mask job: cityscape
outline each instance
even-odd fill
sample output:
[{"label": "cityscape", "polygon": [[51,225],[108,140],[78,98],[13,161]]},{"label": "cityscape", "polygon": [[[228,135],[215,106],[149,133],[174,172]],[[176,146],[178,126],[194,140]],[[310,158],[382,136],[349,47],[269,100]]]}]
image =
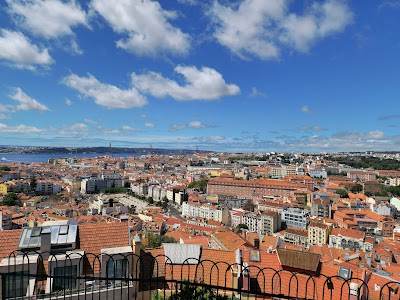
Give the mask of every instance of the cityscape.
[{"label": "cityscape", "polygon": [[0,299],[148,300],[325,299],[400,299],[400,16],[400,2],[396,0],[364,1],[336,0],[298,1],[282,0],[1,0],[0,13]]},{"label": "cityscape", "polygon": [[[332,299],[397,299],[399,282],[400,226],[398,221],[400,207],[400,153],[352,153],[298,154],[269,152],[253,154],[199,153],[184,155],[167,155],[151,154],[123,157],[107,155],[90,158],[74,157],[51,158],[44,162],[23,162],[1,161],[0,205],[0,273],[7,279],[2,291],[4,299],[19,297],[56,297],[66,290],[74,290],[86,297],[95,289],[100,297],[115,298],[120,289],[128,289],[127,298],[140,299],[168,298],[175,288],[170,285],[172,280],[184,280],[180,271],[170,272],[164,269],[188,265],[195,274],[200,260],[204,281],[209,276],[210,284],[217,286],[235,300],[239,295],[249,299],[262,295],[264,299],[318,299],[325,293],[332,293]],[[24,268],[39,271],[38,254],[45,263],[39,277],[32,274],[25,280],[17,280]],[[231,265],[232,270],[218,275],[208,261]],[[103,294],[100,276],[114,277],[112,285],[105,285],[108,294]],[[288,274],[302,274],[290,290]],[[300,289],[312,275],[315,285]],[[270,271],[281,272],[279,283]],[[138,280],[122,284],[122,278],[132,278]],[[82,262],[83,257],[89,260],[90,270]],[[147,269],[145,265],[154,265],[154,273]],[[327,277],[336,288],[328,288]],[[14,276],[4,274],[11,270],[15,272]],[[340,288],[345,280],[350,286]],[[94,257],[99,260],[99,266],[93,263]],[[197,281],[186,274],[184,279]]]}]

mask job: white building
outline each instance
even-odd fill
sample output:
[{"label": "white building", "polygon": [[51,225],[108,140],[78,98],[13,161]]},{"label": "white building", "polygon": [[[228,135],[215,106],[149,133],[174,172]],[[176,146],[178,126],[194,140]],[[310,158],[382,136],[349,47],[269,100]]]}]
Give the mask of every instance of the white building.
[{"label": "white building", "polygon": [[214,206],[205,204],[205,205],[198,203],[193,203],[183,202],[182,207],[182,214],[184,217],[197,218],[195,217],[204,218],[210,220],[214,220],[228,225],[229,219],[229,211],[227,208],[223,208],[218,206]]}]

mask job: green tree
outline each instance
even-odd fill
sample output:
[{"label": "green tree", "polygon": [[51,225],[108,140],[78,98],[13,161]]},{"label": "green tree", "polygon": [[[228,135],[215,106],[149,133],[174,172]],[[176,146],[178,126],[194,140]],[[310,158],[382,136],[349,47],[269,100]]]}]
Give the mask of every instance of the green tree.
[{"label": "green tree", "polygon": [[36,189],[36,179],[34,175],[30,178],[30,187],[31,191],[35,191]]},{"label": "green tree", "polygon": [[200,178],[199,180],[191,182],[188,186],[188,188],[193,188],[197,189],[202,192],[205,192],[206,190],[208,181],[204,178]]},{"label": "green tree", "polygon": [[241,224],[238,224],[236,228],[239,229],[248,229],[248,226],[245,224],[239,223]]},{"label": "green tree", "polygon": [[252,200],[250,199],[249,199],[244,206],[244,209],[252,212],[254,211],[254,204]]},{"label": "green tree", "polygon": [[3,205],[8,206],[15,206],[17,204],[18,196],[14,193],[13,192],[6,194],[3,198]]},{"label": "green tree", "polygon": [[0,171],[11,171],[11,168],[7,166],[3,165],[5,166],[0,166]]},{"label": "green tree", "polygon": [[334,192],[340,196],[340,198],[348,198],[348,194],[346,190],[342,189],[339,189]]},{"label": "green tree", "polygon": [[362,191],[363,190],[363,186],[361,184],[357,184],[353,186],[350,188],[350,191],[353,193],[358,193]]},{"label": "green tree", "polygon": [[164,243],[177,243],[177,242],[174,238],[165,236],[163,235],[154,234],[150,232],[149,234],[148,232],[147,243],[147,244],[142,245],[142,248],[156,248],[161,246],[163,242]]}]

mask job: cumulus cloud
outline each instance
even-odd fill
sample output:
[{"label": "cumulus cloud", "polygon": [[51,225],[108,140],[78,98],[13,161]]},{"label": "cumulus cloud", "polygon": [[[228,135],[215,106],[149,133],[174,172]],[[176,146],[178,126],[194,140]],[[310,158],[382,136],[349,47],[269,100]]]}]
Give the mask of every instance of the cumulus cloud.
[{"label": "cumulus cloud", "polygon": [[227,96],[235,95],[240,92],[240,88],[233,84],[226,84],[221,74],[214,69],[206,67],[202,67],[200,70],[193,66],[177,66],[174,71],[182,75],[185,80],[185,85],[181,85],[177,82],[163,76],[159,73],[151,72],[139,75],[135,73],[132,74],[132,82],[135,87],[144,93],[150,94],[155,97],[160,98],[168,96],[176,100],[182,101],[193,100],[216,100],[222,97]]},{"label": "cumulus cloud", "polygon": [[40,129],[35,127],[23,125],[11,126],[5,125],[7,124],[0,123],[0,132],[5,133],[16,133],[20,134],[29,133],[41,133],[47,131],[44,129]]},{"label": "cumulus cloud", "polygon": [[318,40],[342,31],[352,22],[353,14],[345,2],[338,0],[327,0],[321,3],[314,3],[301,15],[289,11],[290,1],[286,0],[267,1],[261,0],[244,0],[239,5],[225,6],[215,2],[211,9],[209,14],[216,25],[214,36],[218,42],[243,59],[254,57],[264,60],[280,58],[282,48],[294,49],[299,52],[307,52]]},{"label": "cumulus cloud", "polygon": [[124,36],[123,38],[117,41],[117,47],[138,55],[149,56],[154,56],[159,53],[186,54],[190,47],[190,38],[188,34],[184,33],[178,28],[173,26],[169,21],[177,17],[177,12],[164,10],[161,6],[159,2],[150,0],[116,0],[112,1],[106,0],[92,0],[91,5],[92,9],[102,16],[109,24],[114,31]]},{"label": "cumulus cloud", "polygon": [[206,127],[205,125],[198,121],[192,121],[188,123],[188,127],[194,128],[198,129]]},{"label": "cumulus cloud", "polygon": [[133,127],[132,127],[128,125],[125,125],[121,127],[123,130],[132,131],[140,131],[140,129]]},{"label": "cumulus cloud", "polygon": [[48,66],[54,63],[54,61],[48,52],[48,49],[41,48],[31,43],[29,39],[21,33],[4,29],[0,29],[0,59],[5,61],[12,66],[22,69],[27,69],[32,71],[36,70],[37,66]]},{"label": "cumulus cloud", "polygon": [[137,107],[141,107],[147,104],[147,99],[134,88],[126,90],[121,89],[113,85],[101,83],[93,76],[89,74],[87,77],[81,77],[75,74],[71,74],[63,79],[63,84],[76,90],[82,95],[93,99],[96,104],[109,108],[120,108],[125,109]]},{"label": "cumulus cloud", "polygon": [[153,123],[148,122],[143,125],[149,128],[154,128],[157,126]]},{"label": "cumulus cloud", "polygon": [[204,124],[199,121],[191,121],[186,124],[174,124],[170,126],[170,130],[172,131],[176,131],[181,130],[187,128],[201,129],[204,128],[208,127],[208,126]]},{"label": "cumulus cloud", "polygon": [[49,108],[45,105],[30,97],[26,94],[23,92],[21,88],[17,88],[16,87],[14,95],[10,95],[10,98],[20,103],[16,106],[16,110],[40,111],[49,111]]},{"label": "cumulus cloud", "polygon": [[64,127],[60,130],[58,132],[63,135],[78,135],[83,133],[87,131],[89,127],[86,124],[82,123],[75,123]]},{"label": "cumulus cloud", "polygon": [[72,28],[79,25],[88,26],[86,14],[75,0],[65,0],[67,1],[55,0],[48,1],[42,0],[6,0],[9,6],[9,11],[17,25],[20,25],[27,29],[34,34],[46,38],[56,38],[67,35],[73,35]]}]

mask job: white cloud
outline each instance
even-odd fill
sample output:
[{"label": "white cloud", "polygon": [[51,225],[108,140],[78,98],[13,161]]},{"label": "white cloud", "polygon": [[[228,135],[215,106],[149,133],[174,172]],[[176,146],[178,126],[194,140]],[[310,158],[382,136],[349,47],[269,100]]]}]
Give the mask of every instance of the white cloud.
[{"label": "white cloud", "polygon": [[193,128],[198,129],[205,128],[206,126],[200,122],[198,121],[192,121],[190,122],[189,122],[187,126]]},{"label": "white cloud", "polygon": [[148,122],[144,124],[146,127],[150,128],[154,128],[157,126],[153,123],[150,123]]},{"label": "white cloud", "polygon": [[73,104],[73,103],[70,99],[66,98],[65,100],[65,104],[68,106],[72,106]]},{"label": "white cloud", "polygon": [[311,112],[310,108],[307,106],[305,105],[301,107],[301,112],[306,113],[307,113]]},{"label": "white cloud", "polygon": [[260,91],[255,87],[252,87],[251,89],[251,93],[249,95],[250,98],[265,97],[266,97],[266,94]]},{"label": "white cloud", "polygon": [[9,119],[11,118],[7,115],[2,113],[0,113],[0,120]]},{"label": "white cloud", "polygon": [[146,119],[147,117],[147,115],[145,114],[141,114],[140,116],[141,118]]},{"label": "white cloud", "polygon": [[115,129],[105,129],[101,131],[103,132],[101,133],[108,134],[119,134],[120,132],[119,130]]},{"label": "white cloud", "polygon": [[16,110],[40,111],[49,111],[49,108],[45,105],[30,97],[26,94],[23,92],[21,88],[17,88],[16,87],[14,95],[10,95],[10,98],[20,103],[16,106]]},{"label": "white cloud", "polygon": [[47,131],[44,129],[40,129],[35,127],[23,125],[14,126],[10,126],[0,123],[0,132],[5,133],[16,133],[20,134],[29,133],[41,133]]},{"label": "white cloud", "polygon": [[185,126],[187,125],[173,124],[170,126],[170,130],[172,131],[176,131],[181,130],[187,127]]},{"label": "white cloud", "polygon": [[124,38],[117,41],[117,47],[138,55],[149,56],[154,56],[160,53],[186,54],[190,47],[190,40],[189,35],[184,33],[178,28],[174,26],[168,21],[177,18],[177,12],[164,10],[157,1],[145,0],[116,0],[112,1],[106,0],[92,0],[91,7],[96,11],[108,22],[115,32],[122,34]]},{"label": "white cloud", "polygon": [[121,127],[123,130],[132,131],[140,131],[140,129],[132,127],[128,125],[125,125]]},{"label": "white cloud", "polygon": [[0,60],[5,60],[13,66],[18,68],[31,70],[35,70],[37,66],[46,66],[51,65],[54,61],[49,54],[47,49],[42,49],[35,45],[30,42],[28,38],[23,35],[22,33],[11,31],[4,29],[0,29]]},{"label": "white cloud", "polygon": [[74,73],[62,79],[64,84],[76,90],[84,96],[93,98],[96,104],[109,108],[124,108],[124,109],[136,107],[141,107],[147,104],[147,99],[143,96],[134,88],[127,90],[123,90],[113,85],[102,83],[90,74],[86,77],[80,77]]},{"label": "white cloud", "polygon": [[16,24],[22,26],[32,32],[33,34],[41,36],[45,38],[56,38],[67,35],[73,35],[72,27],[80,25],[88,26],[86,14],[75,0],[65,0],[67,1],[55,0],[48,1],[40,0],[6,0],[9,6],[9,12],[13,17]]},{"label": "white cloud", "polygon": [[82,123],[77,123],[73,124],[65,128],[66,130],[77,131],[84,131],[88,129],[88,126],[86,124]]},{"label": "white cloud", "polygon": [[322,3],[313,3],[302,16],[289,11],[290,0],[267,1],[263,0],[245,0],[236,6],[223,6],[217,2],[212,6],[210,14],[216,25],[214,36],[218,42],[243,59],[254,57],[264,60],[280,58],[282,48],[294,49],[300,52],[307,52],[317,40],[342,31],[350,24],[353,18],[353,14],[345,2],[338,0],[327,0]]},{"label": "white cloud", "polygon": [[158,73],[150,72],[140,75],[132,72],[132,81],[134,86],[143,92],[159,98],[169,96],[177,100],[183,101],[188,100],[215,100],[225,96],[235,95],[240,92],[240,88],[233,84],[226,84],[221,74],[214,69],[206,67],[202,67],[200,70],[193,66],[177,66],[174,71],[182,75],[185,79],[185,85],[181,85],[177,82],[165,77]]},{"label": "white cloud", "polygon": [[81,134],[87,131],[89,127],[86,124],[82,123],[75,123],[68,126],[66,126],[60,130],[59,131],[60,134],[65,135],[74,135]]},{"label": "white cloud", "polygon": [[97,124],[97,122],[89,118],[84,118],[84,120],[83,118],[84,122],[91,124]]}]

